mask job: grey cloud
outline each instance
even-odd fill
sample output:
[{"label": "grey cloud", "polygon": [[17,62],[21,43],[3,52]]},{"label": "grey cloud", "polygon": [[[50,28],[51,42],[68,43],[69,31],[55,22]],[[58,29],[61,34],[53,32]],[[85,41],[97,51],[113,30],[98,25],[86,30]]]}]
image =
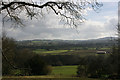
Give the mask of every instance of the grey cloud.
[{"label": "grey cloud", "polygon": [[68,28],[64,26],[60,23],[59,22],[58,16],[54,16],[56,15],[50,13],[50,14],[45,16],[45,18],[42,18],[38,20],[34,19],[32,20],[28,20],[26,24],[26,27],[22,28],[18,28],[12,29],[8,26],[10,26],[10,22],[8,22],[5,24],[7,33],[7,35],[12,37],[18,40],[36,39],[89,39],[102,37],[109,36],[109,34],[107,33],[112,32],[114,35],[114,33],[113,29],[115,24],[116,24],[117,20],[116,18],[112,18],[108,20],[105,21],[105,23],[101,22],[93,21],[87,21],[87,22],[82,24],[76,29],[70,28],[70,27]]},{"label": "grey cloud", "polygon": [[116,28],[118,21],[116,18],[112,18],[108,20],[105,24],[106,25],[104,25],[106,30],[110,31],[114,31]]}]

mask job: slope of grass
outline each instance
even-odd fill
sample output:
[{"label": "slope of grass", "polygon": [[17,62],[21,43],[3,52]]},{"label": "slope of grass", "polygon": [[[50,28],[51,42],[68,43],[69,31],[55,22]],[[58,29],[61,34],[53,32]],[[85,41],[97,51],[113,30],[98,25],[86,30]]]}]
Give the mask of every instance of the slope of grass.
[{"label": "slope of grass", "polygon": [[39,49],[32,51],[38,54],[50,54],[55,55],[56,53],[56,55],[60,53],[63,53],[72,51],[74,50],[50,50],[50,51],[43,49]]},{"label": "slope of grass", "polygon": [[58,53],[67,52],[69,50],[54,50],[52,51],[46,51],[42,53]]},{"label": "slope of grass", "polygon": [[57,67],[53,67],[52,75],[56,75],[65,76],[75,76],[76,75],[77,67],[78,66],[55,66]]}]

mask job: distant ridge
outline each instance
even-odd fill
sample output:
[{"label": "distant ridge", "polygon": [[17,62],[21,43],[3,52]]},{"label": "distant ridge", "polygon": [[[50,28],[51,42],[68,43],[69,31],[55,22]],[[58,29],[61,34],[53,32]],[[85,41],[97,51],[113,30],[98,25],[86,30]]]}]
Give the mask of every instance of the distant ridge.
[{"label": "distant ridge", "polygon": [[106,37],[102,38],[98,38],[98,40],[116,40],[118,38],[116,37]]},{"label": "distant ridge", "polygon": [[69,40],[57,39],[39,39],[27,40],[20,40],[23,41],[39,41],[43,40],[48,41],[54,41],[52,40],[57,41],[86,41],[99,40],[116,40],[118,38],[116,37],[105,37],[101,38],[95,39],[81,40]]},{"label": "distant ridge", "polygon": [[117,39],[116,41],[117,37],[105,37],[103,38],[94,39],[86,40],[69,40],[55,39],[52,40],[48,39],[39,39],[29,40],[17,41],[17,44],[19,44],[19,46],[32,49],[72,49],[70,48],[74,49],[72,48],[77,49],[82,49],[80,48],[85,49],[94,48],[94,49],[98,48],[96,49],[101,48],[110,48],[114,45],[117,44]]}]

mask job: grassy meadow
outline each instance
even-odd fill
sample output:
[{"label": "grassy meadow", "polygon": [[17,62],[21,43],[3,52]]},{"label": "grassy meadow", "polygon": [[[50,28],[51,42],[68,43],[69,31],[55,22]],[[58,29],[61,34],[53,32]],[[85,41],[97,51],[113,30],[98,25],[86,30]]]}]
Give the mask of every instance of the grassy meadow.
[{"label": "grassy meadow", "polygon": [[75,66],[59,66],[53,67],[53,71],[52,71],[51,75],[55,75],[64,76],[75,76],[76,74],[77,68],[76,64]]},{"label": "grassy meadow", "polygon": [[[54,50],[48,51],[44,49],[39,49],[32,51],[38,54],[56,54],[66,52],[70,51],[68,50]],[[71,49],[71,51],[72,51],[72,50]]]},{"label": "grassy meadow", "polygon": [[92,55],[96,55],[96,51],[98,50],[88,49],[90,50],[48,50],[50,51],[43,49],[36,49],[38,50],[33,50],[33,52],[37,53],[35,54],[46,55],[78,55],[82,57],[83,55],[83,57],[86,56]]}]

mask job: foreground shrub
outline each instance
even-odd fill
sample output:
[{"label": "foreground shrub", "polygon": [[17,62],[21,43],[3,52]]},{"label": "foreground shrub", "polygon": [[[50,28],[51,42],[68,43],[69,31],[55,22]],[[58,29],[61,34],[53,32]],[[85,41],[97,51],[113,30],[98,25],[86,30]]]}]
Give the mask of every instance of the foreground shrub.
[{"label": "foreground shrub", "polygon": [[108,63],[107,57],[106,59],[104,55],[100,55],[98,56],[91,56],[85,57],[80,60],[80,64],[79,64],[77,72],[78,76],[83,76],[95,78],[99,78],[105,75],[107,75],[111,74],[111,72],[110,68],[111,70],[110,63]]},{"label": "foreground shrub", "polygon": [[31,69],[30,73],[31,71],[31,75],[45,75],[49,74],[52,70],[52,67],[48,65],[47,64],[45,61],[43,61],[39,55],[36,55],[33,57],[29,60],[28,59],[27,66],[27,67]]}]

